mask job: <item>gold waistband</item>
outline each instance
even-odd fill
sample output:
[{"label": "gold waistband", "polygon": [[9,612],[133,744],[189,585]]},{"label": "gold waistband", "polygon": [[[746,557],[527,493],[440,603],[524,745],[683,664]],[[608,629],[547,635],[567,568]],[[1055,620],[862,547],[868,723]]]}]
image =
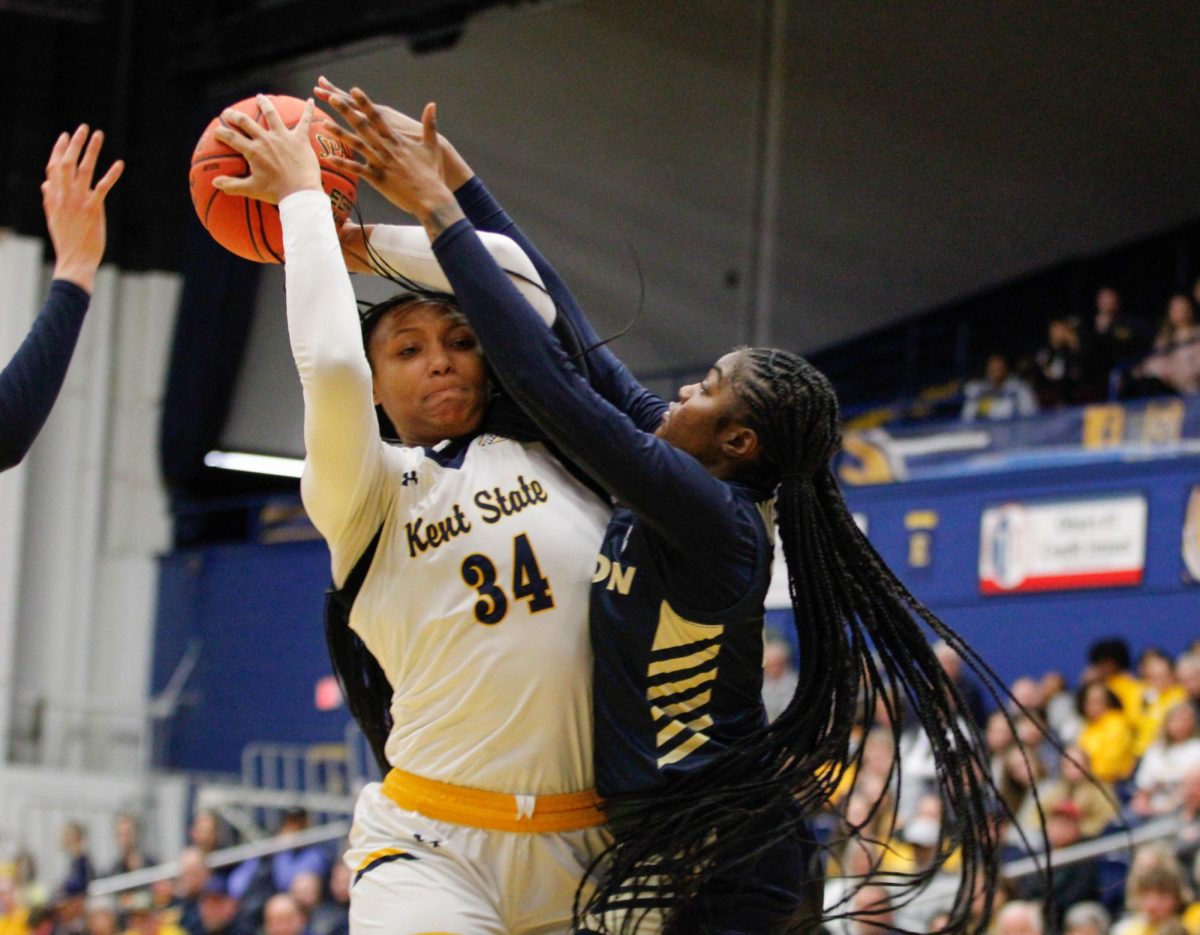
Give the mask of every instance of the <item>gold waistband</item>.
[{"label": "gold waistband", "polygon": [[418,776],[393,768],[387,773],[382,786],[383,793],[400,807],[435,819],[488,830],[531,833],[550,833],[577,830],[599,826],[605,821],[601,800],[593,789],[575,793],[536,796],[499,793],[453,785]]}]

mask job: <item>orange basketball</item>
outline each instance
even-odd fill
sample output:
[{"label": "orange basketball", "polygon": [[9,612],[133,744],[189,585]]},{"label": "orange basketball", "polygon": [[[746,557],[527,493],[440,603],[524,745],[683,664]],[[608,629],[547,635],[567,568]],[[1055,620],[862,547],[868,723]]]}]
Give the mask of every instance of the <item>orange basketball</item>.
[{"label": "orange basketball", "polygon": [[[189,177],[189,186],[193,204],[201,222],[217,242],[240,257],[261,263],[282,263],[284,258],[281,225],[277,207],[261,201],[224,193],[212,185],[212,179],[222,175],[243,176],[248,173],[247,163],[241,155],[215,138],[215,131],[223,122],[219,115],[206,128],[193,152]],[[330,198],[335,219],[340,224],[348,216],[356,197],[356,179],[327,165],[324,158],[328,155],[351,156],[350,150],[322,130],[329,119],[319,108],[314,114],[310,129],[311,142],[321,162],[322,186]],[[268,95],[287,128],[294,127],[301,117],[306,102],[291,96]],[[266,126],[266,121],[254,98],[248,98],[231,106]]]}]

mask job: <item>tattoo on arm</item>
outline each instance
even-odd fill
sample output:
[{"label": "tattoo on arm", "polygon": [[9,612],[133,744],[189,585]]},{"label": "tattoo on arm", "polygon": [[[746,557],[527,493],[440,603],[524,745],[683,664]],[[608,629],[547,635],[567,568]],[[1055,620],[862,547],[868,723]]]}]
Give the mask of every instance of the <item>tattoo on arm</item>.
[{"label": "tattoo on arm", "polygon": [[426,214],[422,221],[431,242],[452,225],[466,216],[456,200],[452,199],[435,207]]}]

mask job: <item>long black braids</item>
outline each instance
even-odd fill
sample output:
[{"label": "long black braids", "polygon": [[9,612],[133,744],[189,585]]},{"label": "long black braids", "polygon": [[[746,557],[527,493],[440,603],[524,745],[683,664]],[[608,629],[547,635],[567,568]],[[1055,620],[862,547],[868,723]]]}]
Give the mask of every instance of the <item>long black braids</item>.
[{"label": "long black braids", "polygon": [[[966,703],[932,650],[926,628],[954,649],[997,702],[1010,696],[1000,679],[970,647],[905,588],[863,535],[846,505],[829,464],[841,440],[836,395],[827,377],[798,355],[774,349],[744,349],[730,374],[747,424],[759,434],[762,454],[743,479],[775,492],[776,525],[787,568],[799,653],[799,686],[787,709],[771,724],[718,756],[707,766],[672,782],[662,793],[635,800],[610,799],[610,814],[625,816],[616,843],[596,865],[600,879],[593,893],[577,900],[577,919],[595,931],[637,932],[642,915],[661,910],[668,932],[701,931],[685,910],[709,883],[734,874],[786,837],[811,836],[809,822],[839,791],[849,797],[859,774],[864,745],[855,743],[855,727],[884,705],[894,742],[888,784],[901,782],[899,746],[904,708],[911,712],[930,742],[943,804],[940,840],[932,865],[910,871],[879,874],[882,850],[872,859],[871,879],[889,886],[893,908],[919,898],[956,850],[961,856],[961,871],[943,932],[960,932],[989,915],[1000,866],[995,814],[1005,811],[988,771],[985,749]],[[817,931],[822,874],[814,861],[805,911],[795,920],[794,932]],[[873,798],[866,818],[849,828],[848,836],[864,841],[887,795],[887,786]],[[850,895],[824,917],[851,917]]]}]

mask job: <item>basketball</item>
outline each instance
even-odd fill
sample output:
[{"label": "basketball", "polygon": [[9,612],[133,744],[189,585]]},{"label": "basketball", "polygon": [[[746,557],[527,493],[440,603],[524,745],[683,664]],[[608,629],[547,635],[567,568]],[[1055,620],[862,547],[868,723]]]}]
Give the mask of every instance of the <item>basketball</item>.
[{"label": "basketball", "polygon": [[[212,179],[221,176],[245,176],[248,172],[247,162],[239,153],[215,138],[215,130],[224,123],[219,115],[211,121],[200,138],[192,155],[189,180],[191,198],[200,221],[218,243],[242,258],[260,263],[282,263],[284,259],[281,224],[277,207],[262,201],[225,193],[212,185]],[[355,178],[330,167],[325,161],[326,155],[352,156],[351,152],[338,141],[323,131],[330,118],[318,108],[314,114],[310,129],[310,139],[321,163],[322,184],[331,201],[335,221],[339,224],[346,219],[355,201],[357,186]],[[268,95],[287,128],[293,128],[301,118],[305,104],[302,99],[280,95]],[[248,115],[265,127],[267,122],[253,97],[235,103],[232,108]]]}]

